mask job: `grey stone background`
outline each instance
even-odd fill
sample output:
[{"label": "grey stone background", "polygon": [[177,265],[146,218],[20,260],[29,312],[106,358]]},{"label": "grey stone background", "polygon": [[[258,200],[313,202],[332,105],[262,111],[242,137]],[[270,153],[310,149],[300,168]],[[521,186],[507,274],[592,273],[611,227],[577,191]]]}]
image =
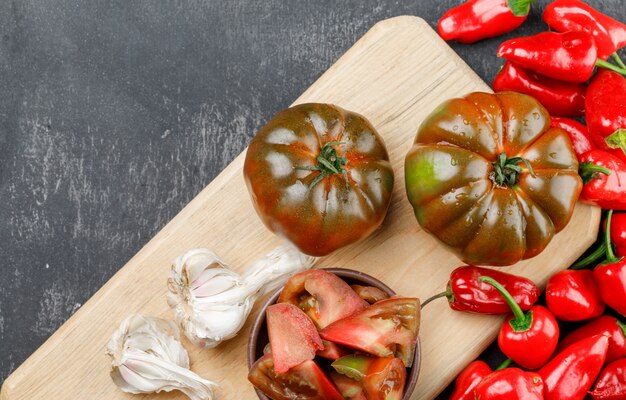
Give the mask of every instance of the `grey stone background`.
[{"label": "grey stone background", "polygon": [[[460,0],[383,1],[379,0],[204,0],[151,1],[7,0],[0,2],[0,383],[15,369],[242,150],[260,126],[275,113],[288,105],[377,21],[404,13],[424,17],[433,27],[440,16]],[[513,34],[472,45],[451,45],[484,80],[491,82],[501,63],[495,56],[496,47],[505,38],[545,30],[540,14],[547,1],[538,1],[525,25]],[[623,0],[592,0],[594,7],[626,21],[626,7]]]}]

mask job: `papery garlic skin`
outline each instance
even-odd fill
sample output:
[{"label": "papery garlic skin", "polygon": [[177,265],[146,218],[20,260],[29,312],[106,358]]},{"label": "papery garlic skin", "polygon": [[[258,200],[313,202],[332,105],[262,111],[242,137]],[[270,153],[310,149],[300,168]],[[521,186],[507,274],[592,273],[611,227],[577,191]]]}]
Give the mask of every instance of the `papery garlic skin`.
[{"label": "papery garlic skin", "polygon": [[187,352],[180,342],[180,335],[178,327],[172,322],[163,319],[138,315],[131,315],[122,322],[120,326],[113,334],[107,346],[107,353],[112,359],[111,378],[122,391],[134,394],[166,392],[179,390],[193,400],[214,400],[213,388],[217,386],[214,382],[206,380],[189,370],[189,360]]},{"label": "papery garlic skin", "polygon": [[234,271],[209,249],[194,249],[180,256],[174,261],[168,283],[169,292],[167,297],[168,303],[174,311],[175,320],[179,324],[190,341],[200,347],[211,348],[235,336],[242,328],[256,300],[261,296],[283,285],[288,278],[294,274],[310,268],[318,259],[299,252],[293,245],[283,245],[275,249],[262,258],[256,261],[241,275]]}]

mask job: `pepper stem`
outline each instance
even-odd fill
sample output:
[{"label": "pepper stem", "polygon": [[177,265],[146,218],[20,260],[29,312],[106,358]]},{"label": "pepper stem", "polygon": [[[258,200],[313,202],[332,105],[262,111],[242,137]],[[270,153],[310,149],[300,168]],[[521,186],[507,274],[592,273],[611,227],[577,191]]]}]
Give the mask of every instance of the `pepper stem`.
[{"label": "pepper stem", "polygon": [[494,370],[497,371],[507,368],[512,364],[512,360],[509,358],[507,358]]},{"label": "pepper stem", "polygon": [[621,330],[624,337],[626,338],[626,324],[618,320],[616,322],[618,326]]},{"label": "pepper stem", "polygon": [[620,67],[606,61],[599,59],[597,59],[595,65],[599,67],[604,68],[623,75],[626,75],[626,68],[620,68]]},{"label": "pepper stem", "polygon": [[618,53],[616,52],[612,54],[612,57],[613,59],[619,67],[626,69],[626,65],[621,59]]},{"label": "pepper stem", "polygon": [[599,179],[598,174],[610,175],[612,171],[605,167],[595,164],[591,162],[583,162],[579,164],[579,175],[585,184],[589,182],[593,179]]},{"label": "pepper stem", "polygon": [[578,261],[569,268],[575,270],[583,269],[584,268],[595,263],[599,260],[606,255],[606,244],[603,242],[600,246],[587,256],[584,258]]},{"label": "pepper stem", "polygon": [[435,300],[444,297],[449,297],[447,296],[451,294],[451,291],[447,290],[446,291],[436,294],[432,296],[426,300],[421,304],[421,309],[423,309],[426,305]]},{"label": "pepper stem", "polygon": [[509,323],[515,332],[523,332],[529,330],[532,323],[532,311],[525,314],[513,297],[501,284],[492,278],[487,276],[479,276],[479,281],[487,283],[493,286],[500,292],[511,309],[514,317]]},{"label": "pepper stem", "polygon": [[617,258],[614,253],[612,248],[611,233],[611,221],[613,210],[608,210],[606,220],[606,226],[604,234],[605,243],[606,251],[607,258],[606,263],[613,263],[617,261]]}]

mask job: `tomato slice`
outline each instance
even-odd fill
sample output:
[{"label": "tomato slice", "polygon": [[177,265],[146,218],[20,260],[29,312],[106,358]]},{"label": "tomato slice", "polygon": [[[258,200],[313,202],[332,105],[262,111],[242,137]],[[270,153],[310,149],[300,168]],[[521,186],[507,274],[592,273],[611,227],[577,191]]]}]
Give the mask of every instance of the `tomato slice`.
[{"label": "tomato slice", "polygon": [[359,382],[335,371],[330,371],[329,376],[335,384],[344,398],[348,400],[367,400],[367,397],[365,395],[363,387]]},{"label": "tomato slice", "polygon": [[319,329],[323,329],[331,323],[355,313],[367,307],[368,303],[359,297],[349,285],[336,275],[322,270],[308,270],[295,275],[288,280],[279,298],[277,303],[289,303],[300,307],[313,321]]},{"label": "tomato slice", "polygon": [[419,315],[420,311],[418,299],[414,298],[393,297],[381,301],[353,315],[333,323],[320,331],[320,336],[324,339],[380,357],[388,357],[394,355],[402,360],[408,368],[412,365],[419,327]]},{"label": "tomato slice", "polygon": [[323,342],[324,349],[317,351],[316,355],[333,361],[341,357],[351,354],[347,349],[332,342],[328,341],[322,339],[322,344]]},{"label": "tomato slice", "polygon": [[274,368],[277,374],[283,374],[293,367],[307,360],[313,360],[315,356],[316,351],[324,349],[324,346],[316,328],[309,318],[297,307],[291,304],[285,303],[271,305],[267,308],[266,316],[270,343],[274,360]]},{"label": "tomato slice", "polygon": [[333,362],[332,366],[337,372],[362,383],[367,400],[402,400],[403,394],[406,379],[406,369],[402,360],[394,357],[376,358],[363,355],[353,354],[341,358]]},{"label": "tomato slice", "polygon": [[355,284],[350,286],[357,294],[357,295],[370,304],[373,304],[381,300],[386,299],[390,297],[387,293],[378,288],[371,286],[364,286]]},{"label": "tomato slice", "polygon": [[334,384],[324,373],[314,361],[308,360],[290,369],[287,373],[280,375],[275,373],[272,354],[270,353],[264,355],[252,365],[247,379],[257,388],[271,398],[275,400],[343,400],[344,398]]}]

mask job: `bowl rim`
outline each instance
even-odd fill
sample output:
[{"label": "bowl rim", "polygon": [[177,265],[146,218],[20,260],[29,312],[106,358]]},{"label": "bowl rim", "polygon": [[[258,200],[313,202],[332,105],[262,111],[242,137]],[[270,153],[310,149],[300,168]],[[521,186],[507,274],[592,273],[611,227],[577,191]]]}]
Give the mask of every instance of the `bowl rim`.
[{"label": "bowl rim", "polygon": [[[275,303],[283,289],[283,285],[270,295],[270,296],[259,308],[252,324],[248,338],[247,345],[247,354],[248,372],[256,360],[257,344],[257,340],[262,326],[265,319],[265,311],[270,305]],[[351,269],[341,268],[322,268],[320,269],[334,274],[343,279],[348,279],[359,280],[370,286],[376,287],[382,290],[391,296],[396,295],[395,291],[381,281],[363,272]],[[404,393],[402,400],[409,400],[415,389],[420,374],[421,364],[421,341],[418,333],[415,349],[414,360],[412,367],[410,367],[410,373],[407,377]],[[255,387],[256,393],[260,400],[272,400]]]}]

